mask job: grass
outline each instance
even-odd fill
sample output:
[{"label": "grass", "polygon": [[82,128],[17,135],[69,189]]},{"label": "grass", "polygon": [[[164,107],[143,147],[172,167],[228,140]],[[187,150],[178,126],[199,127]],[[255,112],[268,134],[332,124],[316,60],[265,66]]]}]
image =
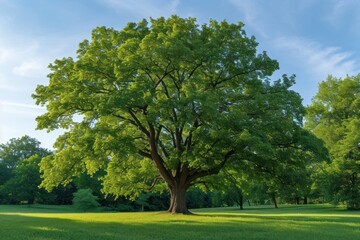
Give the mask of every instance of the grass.
[{"label": "grass", "polygon": [[284,239],[329,240],[333,239],[352,240],[360,239],[360,212],[347,211],[342,208],[336,208],[329,205],[283,206],[279,209],[265,208],[251,208],[241,211],[236,208],[219,208],[194,210],[195,215],[187,216],[155,212],[137,213],[80,213],[75,211],[70,207],[44,206],[2,206],[0,208],[0,240],[7,240],[71,240],[93,239],[110,240],[119,239],[134,240],[143,240],[150,239],[154,240],[167,239],[195,240],[208,239],[273,239],[279,240]]}]

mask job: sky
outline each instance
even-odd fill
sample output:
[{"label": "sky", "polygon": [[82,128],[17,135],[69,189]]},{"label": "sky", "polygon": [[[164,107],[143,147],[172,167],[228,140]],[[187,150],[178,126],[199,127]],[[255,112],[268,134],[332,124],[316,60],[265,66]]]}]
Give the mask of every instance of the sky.
[{"label": "sky", "polygon": [[270,79],[277,80],[282,74],[296,75],[297,84],[292,88],[302,96],[304,105],[309,105],[317,90],[318,83],[326,79],[329,74],[339,78],[359,74],[360,68],[360,0],[301,0],[296,1],[282,0],[0,0],[0,144],[7,143],[10,139],[28,135],[39,140],[43,147],[51,149],[56,138],[63,131],[59,130],[49,133],[45,130],[36,130],[36,116],[45,113],[45,109],[36,105],[31,96],[38,84],[48,85],[48,65],[56,59],[70,56],[75,57],[78,44],[85,39],[90,39],[91,30],[98,26],[112,27],[120,31],[129,22],[138,22],[144,18],[168,17],[175,14],[181,17],[195,17],[199,24],[207,23],[211,18],[220,21],[225,19],[231,23],[243,22],[248,36],[254,35],[259,43],[258,51],[266,51],[271,58],[278,60],[280,68]]}]

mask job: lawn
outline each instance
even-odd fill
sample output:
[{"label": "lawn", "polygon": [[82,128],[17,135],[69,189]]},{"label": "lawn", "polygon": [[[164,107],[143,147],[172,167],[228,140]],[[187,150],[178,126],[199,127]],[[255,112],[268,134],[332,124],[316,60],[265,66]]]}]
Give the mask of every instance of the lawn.
[{"label": "lawn", "polygon": [[195,215],[187,216],[155,212],[137,213],[81,213],[74,211],[71,207],[27,206],[0,206],[0,240],[7,240],[48,240],[52,239],[59,240],[66,240],[70,239],[79,240],[99,239],[104,240],[123,239],[130,240],[134,239],[139,240],[150,239],[154,240],[167,239],[195,240],[208,239],[220,240],[227,239],[272,239],[276,240],[287,239],[304,239],[308,240],[323,239],[329,240],[333,239],[352,240],[360,239],[360,212],[347,211],[342,208],[336,208],[329,205],[283,206],[279,209],[253,207],[243,211],[233,208],[200,209],[193,211]]}]

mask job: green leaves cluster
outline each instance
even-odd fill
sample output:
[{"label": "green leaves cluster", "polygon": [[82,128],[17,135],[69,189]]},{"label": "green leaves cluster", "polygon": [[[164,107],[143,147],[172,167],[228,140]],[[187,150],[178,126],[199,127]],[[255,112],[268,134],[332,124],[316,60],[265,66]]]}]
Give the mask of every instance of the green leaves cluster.
[{"label": "green leaves cluster", "polygon": [[100,205],[97,201],[98,198],[92,194],[92,190],[90,189],[79,189],[78,191],[73,194],[74,195],[73,202],[74,207],[75,207],[85,212],[86,211],[93,210],[100,206]]},{"label": "green leaves cluster", "polygon": [[360,163],[360,151],[359,146],[360,138],[359,134],[360,130],[360,75],[348,77],[341,79],[329,76],[327,80],[320,83],[318,92],[308,109],[307,120],[307,127],[313,131],[315,135],[324,140],[325,143],[330,152],[332,162],[328,165],[324,164],[323,168],[318,171],[316,175],[316,186],[325,190],[323,193],[330,199],[335,202],[346,202],[349,208],[356,209],[360,209],[360,185],[359,181]]},{"label": "green leaves cluster", "polygon": [[0,145],[0,202],[5,203],[18,203],[22,201],[28,202],[30,204],[34,203],[35,200],[40,200],[46,195],[43,189],[39,189],[38,186],[41,182],[40,174],[38,165],[40,162],[41,158],[51,154],[49,150],[40,147],[40,142],[35,139],[25,135],[24,137],[10,139],[8,143]]}]

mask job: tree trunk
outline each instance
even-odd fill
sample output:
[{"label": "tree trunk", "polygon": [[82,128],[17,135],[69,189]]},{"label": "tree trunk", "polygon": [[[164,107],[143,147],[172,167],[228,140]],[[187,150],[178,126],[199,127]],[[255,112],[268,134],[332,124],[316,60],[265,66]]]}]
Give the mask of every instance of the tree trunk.
[{"label": "tree trunk", "polygon": [[243,210],[243,195],[241,195],[239,200],[240,210]]},{"label": "tree trunk", "polygon": [[276,199],[276,196],[274,195],[273,194],[272,198],[274,205],[275,208],[279,208],[278,207]]},{"label": "tree trunk", "polygon": [[300,197],[296,197],[296,205],[299,205],[300,203]]},{"label": "tree trunk", "polygon": [[306,196],[305,195],[303,204],[308,204],[308,200]]},{"label": "tree trunk", "polygon": [[249,208],[251,205],[251,203],[249,199],[248,202]]},{"label": "tree trunk", "polygon": [[29,205],[34,204],[35,199],[36,198],[32,196],[30,197],[29,197],[27,202],[28,202]]},{"label": "tree trunk", "polygon": [[186,202],[186,192],[188,187],[184,185],[180,185],[180,186],[173,187],[169,187],[170,195],[170,208],[169,206],[168,212],[174,214],[178,213],[185,214],[190,214],[192,213],[188,210]]}]

